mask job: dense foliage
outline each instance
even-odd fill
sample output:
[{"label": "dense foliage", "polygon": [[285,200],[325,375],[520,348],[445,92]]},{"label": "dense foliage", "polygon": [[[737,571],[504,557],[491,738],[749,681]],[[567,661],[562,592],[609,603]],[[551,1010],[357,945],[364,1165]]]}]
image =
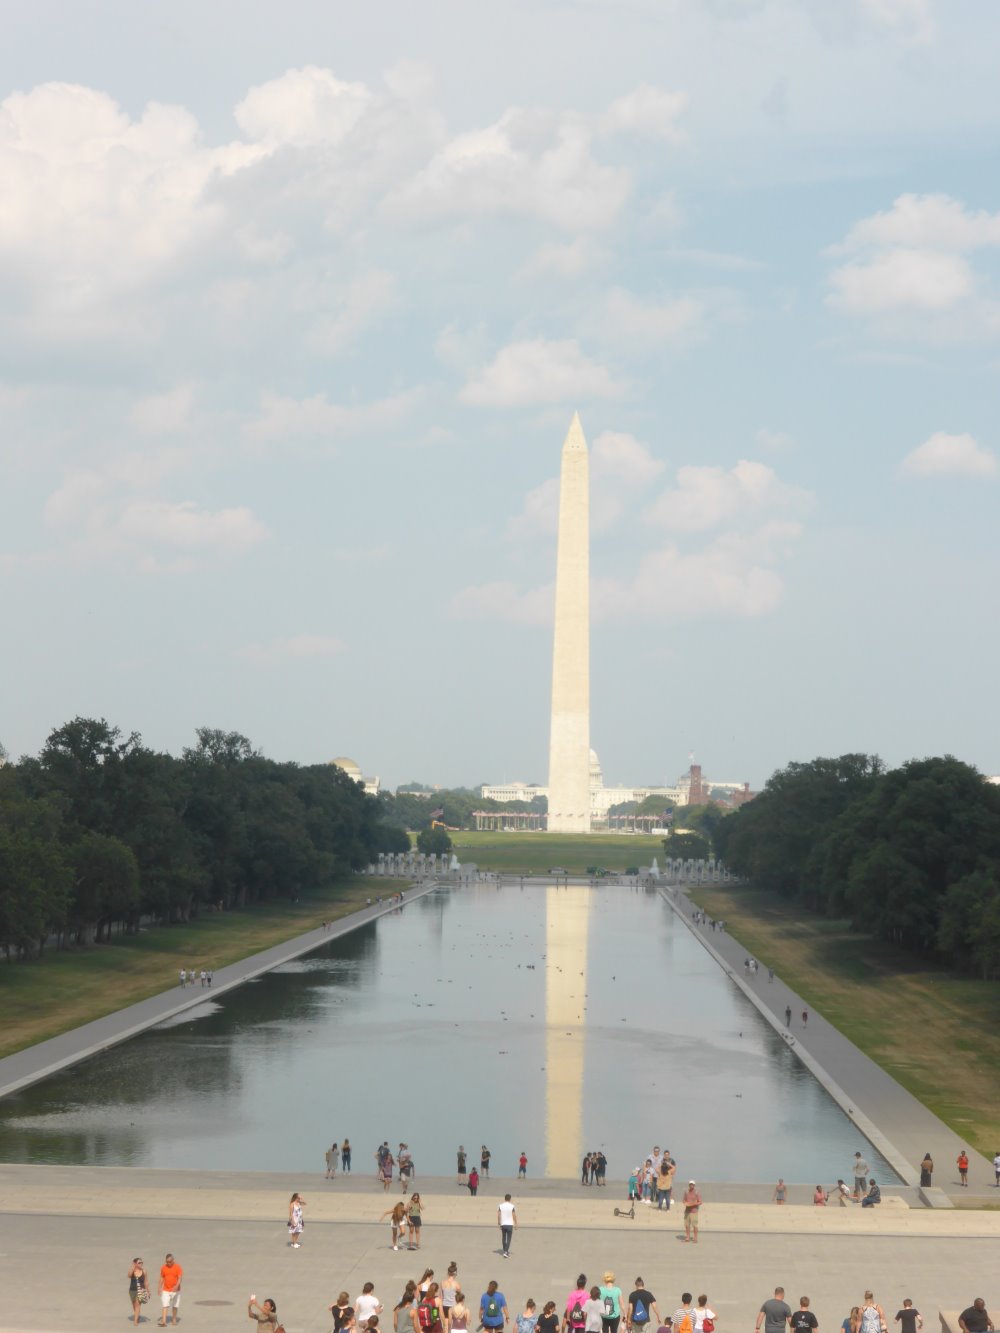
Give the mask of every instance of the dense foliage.
[{"label": "dense foliage", "polygon": [[873,756],[855,754],[787,766],[772,777],[761,794],[715,830],[716,852],[738,873],[829,916],[850,919],[855,926],[917,953],[939,956],[988,978],[1000,975],[1000,788],[988,782],[973,768],[949,756],[912,761],[890,772]]},{"label": "dense foliage", "polygon": [[0,768],[0,943],[8,958],[33,956],[53,937],[60,943],[102,940],[116,924],[133,931],[143,917],[180,921],[208,908],[222,910],[260,900],[296,896],[300,890],[366,865],[378,852],[408,848],[406,835],[384,826],[380,805],[342,771],[330,765],[302,766],[265,759],[244,736],[204,728],[197,731],[197,744],[178,759],[146,748],[137,734],[126,736],[103,720],[78,718],[51,733],[40,755]]}]

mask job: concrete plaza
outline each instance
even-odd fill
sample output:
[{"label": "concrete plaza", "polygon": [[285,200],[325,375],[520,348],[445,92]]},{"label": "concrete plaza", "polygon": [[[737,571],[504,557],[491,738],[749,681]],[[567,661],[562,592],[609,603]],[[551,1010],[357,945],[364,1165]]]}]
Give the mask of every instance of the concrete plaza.
[{"label": "concrete plaza", "polygon": [[[513,1318],[526,1299],[564,1301],[579,1270],[598,1282],[606,1267],[615,1271],[626,1296],[639,1273],[657,1298],[661,1315],[674,1311],[683,1290],[707,1293],[719,1316],[719,1333],[750,1332],[759,1303],[780,1283],[792,1307],[807,1293],[823,1333],[832,1333],[870,1285],[892,1319],[904,1296],[912,1296],[931,1333],[937,1333],[937,1309],[961,1309],[980,1293],[994,1309],[1000,1212],[912,1209],[898,1198],[875,1210],[715,1200],[707,1183],[699,1245],[683,1245],[681,1215],[639,1206],[635,1220],[614,1218],[618,1189],[584,1189],[572,1182],[489,1180],[474,1200],[451,1180],[418,1181],[425,1207],[421,1252],[393,1252],[381,1212],[400,1197],[398,1188],[385,1196],[370,1171],[335,1180],[267,1175],[0,1166],[4,1292],[0,1329],[50,1333],[124,1328],[131,1315],[125,1276],[132,1256],[141,1256],[154,1276],[169,1249],[185,1269],[180,1324],[203,1333],[246,1327],[247,1296],[273,1296],[288,1333],[318,1333],[331,1327],[328,1308],[342,1288],[354,1298],[369,1279],[387,1308],[382,1327],[391,1329],[391,1311],[407,1279],[432,1266],[440,1279],[453,1258],[471,1305],[476,1304],[491,1277],[500,1282]],[[513,1193],[521,1223],[508,1261],[500,1258],[495,1206],[507,1188]],[[285,1222],[291,1190],[300,1189],[307,1201],[307,1225],[301,1250],[288,1249]],[[159,1315],[153,1296],[142,1325],[148,1329]]]}]

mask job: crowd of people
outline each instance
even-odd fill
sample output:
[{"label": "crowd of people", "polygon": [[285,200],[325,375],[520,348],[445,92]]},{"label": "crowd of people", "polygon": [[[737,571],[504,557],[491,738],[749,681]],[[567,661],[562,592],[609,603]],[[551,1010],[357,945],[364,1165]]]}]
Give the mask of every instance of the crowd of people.
[{"label": "crowd of people", "polygon": [[179,984],[182,989],[200,984],[201,988],[211,988],[213,977],[213,970],[203,968],[199,970],[193,966],[189,968],[180,968],[179,973]]}]

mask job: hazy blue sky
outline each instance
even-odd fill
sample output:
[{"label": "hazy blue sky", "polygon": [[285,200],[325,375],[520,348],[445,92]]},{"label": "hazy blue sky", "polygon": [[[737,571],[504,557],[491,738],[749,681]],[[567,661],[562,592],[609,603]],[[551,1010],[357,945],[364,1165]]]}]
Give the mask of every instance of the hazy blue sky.
[{"label": "hazy blue sky", "polygon": [[693,749],[712,777],[758,783],[787,760],[865,748],[894,761],[944,750],[1000,773],[996,710],[1000,348],[1000,7],[991,0],[428,0],[371,4],[8,0],[0,6],[0,738],[14,754],[38,749],[49,729],[77,713],[102,716],[174,752],[203,724],[241,730],[273,756],[311,762],[346,753],[388,781],[546,780],[555,479],[562,437],[577,406],[593,451],[593,737],[609,781],[673,779]]}]

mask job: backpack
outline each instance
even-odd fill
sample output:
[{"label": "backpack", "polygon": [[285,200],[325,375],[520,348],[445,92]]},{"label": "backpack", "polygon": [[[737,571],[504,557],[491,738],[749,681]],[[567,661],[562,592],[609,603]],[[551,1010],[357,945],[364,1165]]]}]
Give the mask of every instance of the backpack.
[{"label": "backpack", "polygon": [[439,1312],[435,1303],[422,1300],[418,1306],[418,1321],[421,1329],[428,1330],[432,1330],[437,1327],[439,1320]]},{"label": "backpack", "polygon": [[572,1328],[584,1328],[586,1321],[586,1317],[582,1306],[578,1298],[569,1313],[569,1323]]},{"label": "backpack", "polygon": [[[604,1296],[604,1316],[609,1319],[614,1318],[615,1301],[613,1296],[609,1294]],[[693,1333],[689,1329],[686,1333]]]},{"label": "backpack", "polygon": [[673,1333],[694,1333],[694,1321],[692,1311],[688,1310],[683,1312],[683,1316],[679,1322],[675,1322],[674,1326]]},{"label": "backpack", "polygon": [[502,1312],[501,1307],[495,1296],[494,1294],[488,1297],[484,1310],[484,1319],[496,1319],[502,1316]]},{"label": "backpack", "polygon": [[647,1309],[641,1299],[635,1301],[633,1312],[633,1318],[634,1322],[643,1324],[648,1322],[649,1318]]}]

